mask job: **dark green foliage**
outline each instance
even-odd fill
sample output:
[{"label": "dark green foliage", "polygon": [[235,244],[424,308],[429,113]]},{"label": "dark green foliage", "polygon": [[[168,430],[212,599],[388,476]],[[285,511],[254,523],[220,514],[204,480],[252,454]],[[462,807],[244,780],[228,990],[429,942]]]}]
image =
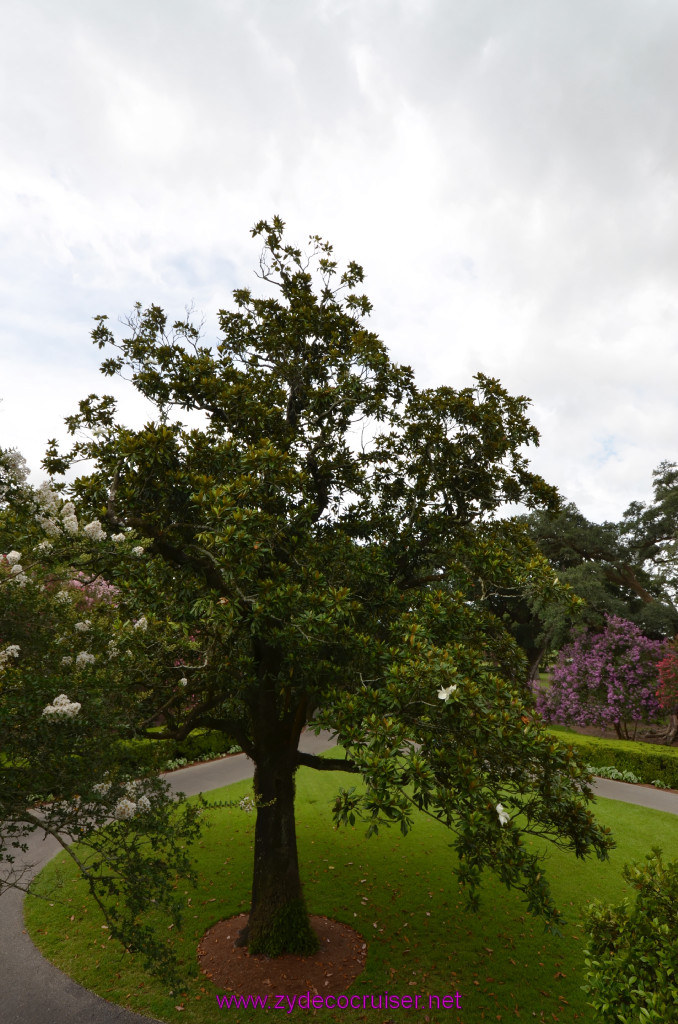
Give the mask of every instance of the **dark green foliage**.
[{"label": "dark green foliage", "polygon": [[614,907],[607,907],[596,902],[589,906],[585,919],[590,938],[586,955],[586,991],[596,1015],[595,1020],[601,1024],[667,1024],[678,1020],[678,861],[663,864],[661,849],[655,847],[644,865],[625,865],[622,876],[637,891],[633,906],[627,901]]},{"label": "dark green foliage", "polygon": [[239,748],[228,742],[220,731],[196,730],[183,740],[167,739],[156,741],[149,739],[122,739],[116,741],[117,751],[116,759],[132,772],[155,767],[163,768],[168,761],[184,759],[189,763],[239,752]]},{"label": "dark green foliage", "polygon": [[[523,518],[529,533],[558,575],[584,602],[579,608],[575,623],[579,628],[587,627],[597,632],[603,629],[606,615],[616,615],[633,622],[651,639],[663,639],[678,633],[678,555],[678,465],[664,461],[653,473],[654,500],[649,504],[632,502],[619,522],[592,523],[571,503],[557,510],[536,510]],[[563,646],[573,623],[571,609],[552,603],[546,607],[537,602],[528,602],[515,609],[503,609],[514,633],[519,637],[527,652],[544,653]]]}]

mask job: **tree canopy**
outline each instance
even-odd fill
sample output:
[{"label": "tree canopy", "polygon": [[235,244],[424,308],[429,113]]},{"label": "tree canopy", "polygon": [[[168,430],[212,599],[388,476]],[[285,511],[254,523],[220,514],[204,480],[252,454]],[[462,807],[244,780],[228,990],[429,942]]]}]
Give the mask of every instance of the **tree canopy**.
[{"label": "tree canopy", "polygon": [[[201,725],[220,730],[255,761],[254,791],[257,808],[251,911],[242,939],[253,952],[310,952],[314,947],[301,886],[294,826],[294,774],[299,766],[353,773],[357,786],[339,792],[334,809],[338,823],[365,819],[371,832],[391,823],[408,832],[417,807],[449,828],[458,859],[456,870],[474,905],[481,873],[488,867],[524,893],[532,910],[558,920],[539,855],[528,851],[525,834],[542,836],[581,855],[605,857],[613,841],[587,809],[589,777],[570,750],[557,745],[520,692],[526,658],[490,607],[492,596],[525,594],[564,601],[568,596],[521,524],[494,515],[507,502],[522,502],[530,509],[556,508],[557,492],[530,470],[522,449],[539,441],[523,396],[511,397],[496,380],[479,373],[469,388],[417,388],[411,368],[393,363],[380,339],[365,326],[371,303],[358,291],[364,272],[353,262],[340,274],[330,245],[312,236],[308,254],[285,242],[283,222],[277,217],[252,229],[265,242],[259,271],[268,295],[237,288],[232,309],[219,311],[220,341],[208,346],[190,319],[169,324],[161,308],[136,306],[122,340],[97,316],[93,342],[109,352],[102,373],[123,376],[157,408],[157,418],[136,431],[119,424],[113,397],[90,395],[66,422],[76,442],[64,456],[52,442],[44,466],[57,476],[82,459],[95,467],[65,489],[78,511],[101,525],[90,554],[91,568],[117,587],[120,615],[146,621],[145,641],[154,654],[138,672],[129,664],[124,682],[141,734],[160,716],[167,735],[182,737]],[[306,725],[335,729],[346,755],[329,760],[298,752],[299,735]],[[122,566],[116,537],[140,555]],[[202,415],[201,427],[188,427],[175,418],[185,412]]]}]

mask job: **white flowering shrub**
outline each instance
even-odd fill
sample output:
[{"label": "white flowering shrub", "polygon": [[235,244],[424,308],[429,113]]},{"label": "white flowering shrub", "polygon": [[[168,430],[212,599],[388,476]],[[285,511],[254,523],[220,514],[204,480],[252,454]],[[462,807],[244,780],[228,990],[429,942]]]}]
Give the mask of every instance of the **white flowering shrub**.
[{"label": "white flowering shrub", "polygon": [[51,704],[46,705],[42,712],[43,717],[62,719],[75,717],[81,709],[81,703],[70,701],[66,694],[59,694]]},{"label": "white flowering shrub", "polygon": [[73,515],[63,517],[62,521],[64,530],[71,535],[77,534],[79,529],[77,517]]},{"label": "white flowering shrub", "polygon": [[28,476],[29,470],[23,456],[15,449],[0,450],[0,502],[8,500],[12,494],[24,486]]},{"label": "white flowering shrub", "polygon": [[136,810],[136,804],[127,797],[121,797],[116,803],[114,810],[114,816],[119,819],[123,820],[127,820],[135,816]]},{"label": "white flowering shrub", "polygon": [[12,658],[18,658],[20,653],[20,646],[16,644],[12,644],[7,646],[4,650],[0,650],[0,673],[3,669],[4,664]]},{"label": "white flowering shrub", "polygon": [[[172,800],[168,785],[156,775],[130,779],[129,768],[119,757],[117,738],[129,735],[144,712],[136,707],[134,684],[156,671],[152,650],[147,653],[149,622],[140,607],[131,614],[117,607],[121,591],[106,582],[108,572],[119,572],[119,558],[129,557],[118,543],[109,543],[100,521],[78,514],[74,502],[65,502],[49,484],[36,489],[26,486],[21,461],[0,451],[0,733],[4,765],[0,777],[0,909],[5,888],[25,886],[15,862],[28,835],[40,830],[77,841],[77,861],[86,869],[90,890],[109,923],[110,933],[129,949],[139,951],[149,968],[176,982],[178,969],[171,950],[140,923],[149,901],[178,924],[180,906],[172,890],[176,876],[191,877],[187,846],[198,834],[197,809]],[[106,565],[92,561],[104,549],[113,553]],[[122,638],[128,655],[113,657]],[[111,898],[115,892],[118,905],[111,917]]]},{"label": "white flowering shrub", "polygon": [[106,535],[101,524],[98,520],[94,520],[83,527],[83,533],[92,540],[99,541],[103,541],[106,539]]}]

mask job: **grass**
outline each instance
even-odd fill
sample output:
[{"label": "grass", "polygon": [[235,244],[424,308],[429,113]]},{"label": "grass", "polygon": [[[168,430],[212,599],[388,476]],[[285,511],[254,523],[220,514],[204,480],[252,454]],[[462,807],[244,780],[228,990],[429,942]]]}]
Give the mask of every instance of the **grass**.
[{"label": "grass", "polygon": [[[419,1010],[304,1011],[322,1023],[356,1019],[374,1024],[408,1020],[470,1024],[483,1021],[587,1021],[592,1018],[581,992],[584,938],[578,913],[592,895],[613,903],[629,894],[620,873],[623,862],[641,858],[657,843],[668,853],[678,847],[678,816],[602,799],[597,801],[597,819],[611,827],[619,845],[608,862],[578,861],[571,855],[550,847],[546,867],[558,903],[569,919],[560,937],[545,933],[542,923],[527,913],[521,900],[489,875],[483,887],[481,912],[468,913],[450,867],[453,857],[446,830],[422,815],[409,837],[388,830],[366,841],[363,827],[337,831],[332,826],[329,804],[343,777],[301,769],[298,774],[297,822],[300,854],[309,911],[344,921],[363,935],[368,945],[367,968],[348,993],[421,995]],[[186,992],[171,994],[110,942],[83,885],[63,855],[49,863],[39,878],[43,890],[60,878],[60,889],[50,901],[27,899],[26,920],[31,937],[45,956],[83,985],[111,1001],[164,1021],[211,1024],[219,1013],[213,984],[197,973]],[[212,828],[207,829],[198,848],[199,882],[195,889],[186,888],[187,912],[183,933],[172,938],[188,966],[194,965],[197,944],[203,933],[217,921],[248,909],[254,819],[235,809],[211,811]],[[275,1009],[226,1010],[232,1024],[259,1022],[276,1013]],[[429,996],[458,992],[462,1010],[427,1010]],[[251,782],[242,782],[213,793],[214,799],[236,799],[251,792]]]}]

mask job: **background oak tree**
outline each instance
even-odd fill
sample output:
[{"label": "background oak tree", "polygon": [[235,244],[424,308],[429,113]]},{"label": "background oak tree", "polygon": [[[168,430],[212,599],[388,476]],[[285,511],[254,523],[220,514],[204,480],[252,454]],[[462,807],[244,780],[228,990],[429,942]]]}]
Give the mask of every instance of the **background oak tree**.
[{"label": "background oak tree", "polygon": [[603,632],[608,614],[634,622],[649,639],[663,639],[678,634],[678,465],[665,460],[653,472],[653,499],[650,503],[632,502],[618,522],[592,523],[571,502],[556,509],[536,509],[521,518],[529,534],[558,576],[580,600],[575,609],[568,600],[544,602],[539,594],[497,595],[492,599],[492,607],[525,652],[529,666],[529,677],[534,682],[545,658],[569,641],[571,629]]}]

